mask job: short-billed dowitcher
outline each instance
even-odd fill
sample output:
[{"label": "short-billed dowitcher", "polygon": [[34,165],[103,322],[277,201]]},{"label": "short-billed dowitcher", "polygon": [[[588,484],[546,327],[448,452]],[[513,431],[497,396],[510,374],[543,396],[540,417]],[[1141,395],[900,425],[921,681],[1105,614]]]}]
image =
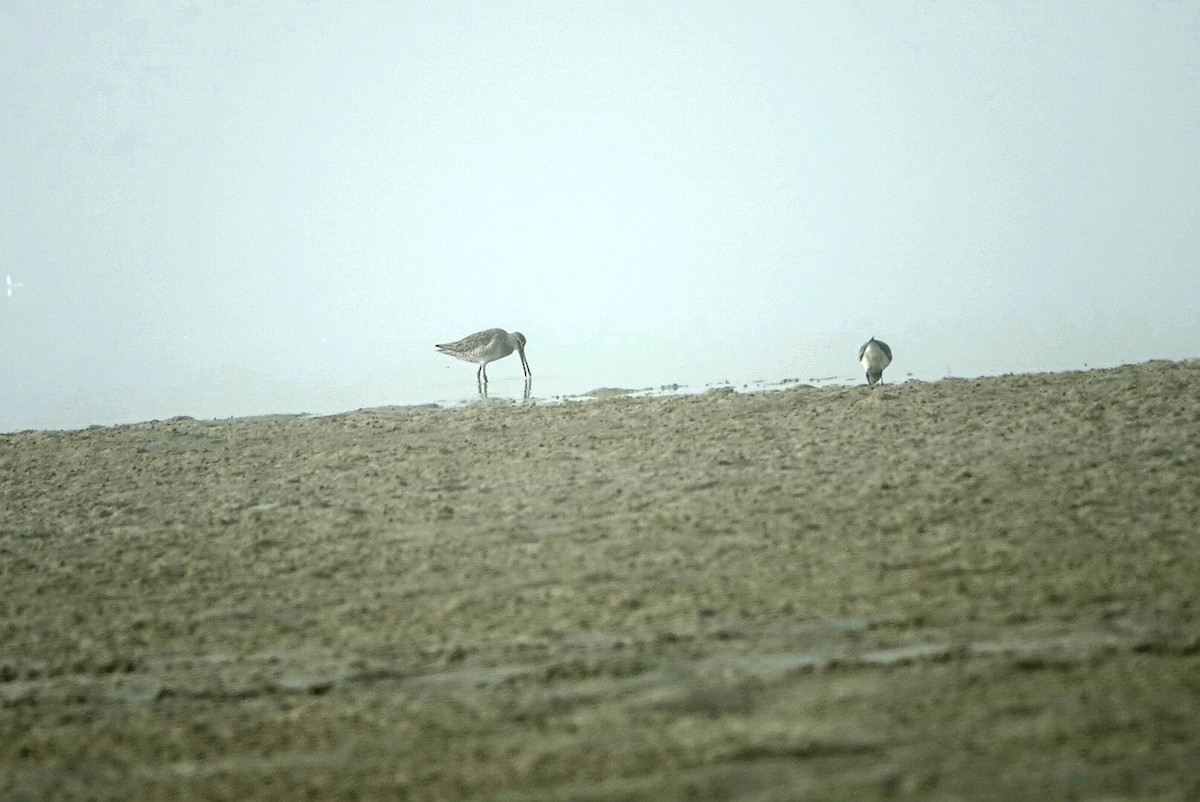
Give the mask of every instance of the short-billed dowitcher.
[{"label": "short-billed dowitcher", "polygon": [[859,360],[866,372],[868,383],[873,386],[877,383],[882,383],[883,370],[892,362],[892,351],[887,344],[872,337],[859,350]]},{"label": "short-billed dowitcher", "polygon": [[525,377],[532,377],[524,351],[526,340],[525,336],[518,332],[510,333],[498,327],[474,333],[458,341],[434,346],[441,352],[464,361],[478,364],[477,382],[487,383],[486,365],[489,363],[506,357],[516,350],[520,356]]}]

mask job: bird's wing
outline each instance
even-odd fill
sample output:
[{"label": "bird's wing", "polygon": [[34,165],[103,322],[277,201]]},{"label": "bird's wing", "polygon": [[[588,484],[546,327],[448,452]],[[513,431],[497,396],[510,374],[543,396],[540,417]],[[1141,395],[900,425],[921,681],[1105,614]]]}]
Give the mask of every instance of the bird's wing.
[{"label": "bird's wing", "polygon": [[460,352],[474,352],[485,348],[499,336],[505,333],[499,329],[487,329],[467,336],[458,341],[435,346],[439,349]]}]

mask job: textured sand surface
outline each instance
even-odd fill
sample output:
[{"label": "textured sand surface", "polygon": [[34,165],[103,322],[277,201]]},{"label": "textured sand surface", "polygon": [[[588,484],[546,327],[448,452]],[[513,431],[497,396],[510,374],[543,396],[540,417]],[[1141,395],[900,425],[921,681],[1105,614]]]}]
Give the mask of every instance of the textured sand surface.
[{"label": "textured sand surface", "polygon": [[1200,362],[1143,364],[1114,370],[860,387],[563,403],[367,410],[332,417],[160,422],[73,432],[0,435],[0,799],[32,799],[833,799],[1200,799]]}]

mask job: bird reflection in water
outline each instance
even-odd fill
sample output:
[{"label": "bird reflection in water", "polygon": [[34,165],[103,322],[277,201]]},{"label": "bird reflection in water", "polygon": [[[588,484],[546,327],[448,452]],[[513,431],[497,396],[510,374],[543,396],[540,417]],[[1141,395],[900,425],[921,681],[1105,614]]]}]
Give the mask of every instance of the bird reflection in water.
[{"label": "bird reflection in water", "polygon": [[[531,398],[532,384],[532,376],[526,376],[524,382],[522,403],[529,402]],[[489,392],[487,383],[478,383],[477,388],[480,400],[485,401],[489,400]]]}]

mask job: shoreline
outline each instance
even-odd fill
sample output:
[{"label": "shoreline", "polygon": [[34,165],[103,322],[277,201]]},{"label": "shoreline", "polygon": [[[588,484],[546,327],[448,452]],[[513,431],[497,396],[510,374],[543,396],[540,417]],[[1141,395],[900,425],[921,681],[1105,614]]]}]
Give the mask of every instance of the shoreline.
[{"label": "shoreline", "polygon": [[[100,429],[135,427],[186,420],[207,424],[328,418],[357,413],[393,414],[405,410],[434,409],[455,409],[483,404],[501,406],[550,405],[622,398],[673,398],[731,391],[741,395],[785,391],[792,389],[844,389],[867,386],[864,381],[853,378],[834,376],[808,379],[786,378],[775,381],[757,380],[750,382],[719,381],[698,385],[669,384],[636,388],[616,387],[599,387],[582,393],[521,400],[509,398],[469,398],[408,404],[388,404],[329,412],[268,413],[219,417],[197,417],[186,414],[113,424],[91,424],[74,428],[52,429],[23,429],[0,432],[0,437],[41,433],[62,434]],[[881,386],[890,388],[908,385],[934,385],[944,382],[974,382],[1019,377],[1036,377],[1084,374],[1099,374],[1142,366],[1163,365],[1184,365],[1200,361],[1200,357],[1180,360],[1156,359],[1104,368],[1082,368],[1070,370],[999,374],[973,377],[946,376],[931,380],[907,378],[901,383],[886,382]]]}]

